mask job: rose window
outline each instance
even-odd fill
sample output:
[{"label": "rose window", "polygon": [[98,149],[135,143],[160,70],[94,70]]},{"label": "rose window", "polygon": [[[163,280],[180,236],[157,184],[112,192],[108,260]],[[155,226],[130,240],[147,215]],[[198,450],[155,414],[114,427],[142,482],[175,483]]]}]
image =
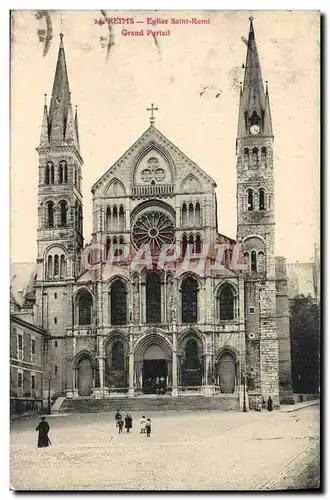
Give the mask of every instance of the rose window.
[{"label": "rose window", "polygon": [[132,237],[134,245],[139,248],[143,245],[150,245],[151,251],[156,252],[160,250],[161,246],[170,244],[174,242],[175,234],[173,221],[171,219],[168,215],[162,212],[152,212],[143,213],[134,224],[132,232]]}]

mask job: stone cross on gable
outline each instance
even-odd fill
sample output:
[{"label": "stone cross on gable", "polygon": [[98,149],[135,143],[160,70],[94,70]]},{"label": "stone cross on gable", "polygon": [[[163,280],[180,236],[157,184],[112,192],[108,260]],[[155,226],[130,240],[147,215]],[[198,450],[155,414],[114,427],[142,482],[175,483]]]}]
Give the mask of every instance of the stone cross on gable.
[{"label": "stone cross on gable", "polygon": [[153,112],[158,110],[158,107],[154,107],[154,105],[152,102],[151,107],[152,108],[147,108],[147,111],[151,111],[150,124],[154,124],[155,120],[155,118]]}]

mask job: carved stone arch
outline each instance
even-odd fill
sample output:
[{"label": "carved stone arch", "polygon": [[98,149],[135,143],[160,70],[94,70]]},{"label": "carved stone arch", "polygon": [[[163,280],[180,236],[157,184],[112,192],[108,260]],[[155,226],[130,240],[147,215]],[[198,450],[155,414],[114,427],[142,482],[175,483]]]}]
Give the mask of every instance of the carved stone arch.
[{"label": "carved stone arch", "polygon": [[200,276],[195,273],[191,271],[186,271],[184,272],[178,276],[178,290],[181,291],[182,289],[182,283],[185,278],[189,277],[194,278],[197,282],[198,286],[197,289],[198,291],[202,289],[202,282]]},{"label": "carved stone arch", "polygon": [[188,174],[182,182],[180,187],[180,191],[181,193],[187,191],[191,193],[192,192],[199,192],[203,191],[202,186],[200,182],[195,175],[191,174]]},{"label": "carved stone arch", "polygon": [[87,358],[89,359],[94,370],[95,369],[97,368],[97,361],[95,357],[92,352],[88,351],[87,349],[83,349],[76,354],[73,360],[73,365],[75,369],[78,368],[79,363],[82,359]]},{"label": "carved stone arch", "polygon": [[197,328],[193,327],[189,327],[189,328],[184,329],[178,338],[178,350],[182,355],[182,350],[183,350],[186,343],[190,338],[193,338],[197,340],[199,345],[201,349],[201,353],[203,353],[205,349],[205,337],[201,331]]},{"label": "carved stone arch", "polygon": [[142,146],[136,154],[134,164],[134,169],[132,169],[132,174],[131,181],[134,182],[136,178],[136,173],[142,160],[148,153],[154,149],[158,154],[162,156],[168,165],[170,170],[171,178],[168,182],[173,182],[175,175],[176,170],[175,163],[172,157],[165,147],[160,144],[154,140],[150,140],[146,145]]},{"label": "carved stone arch", "polygon": [[[113,178],[106,186],[104,190],[104,196],[118,198],[125,196],[126,196],[126,189],[123,183],[117,178]],[[117,195],[115,192],[117,189]]]},{"label": "carved stone arch", "polygon": [[168,212],[173,218],[175,220],[176,213],[172,206],[162,200],[148,200],[143,202],[138,205],[132,210],[130,215],[131,217],[131,221],[134,221],[137,215],[147,209],[155,209],[159,208],[163,210]]},{"label": "carved stone arch", "polygon": [[120,274],[116,274],[112,276],[106,281],[107,288],[109,292],[113,283],[118,280],[121,280],[125,286],[126,292],[128,295],[129,291],[130,281],[128,277],[127,279],[127,276]]},{"label": "carved stone arch", "polygon": [[62,201],[66,201],[68,204],[68,206],[71,206],[71,199],[68,195],[64,194],[62,194],[55,197],[55,203],[59,204]]},{"label": "carved stone arch", "polygon": [[238,284],[228,279],[224,279],[224,280],[217,284],[216,283],[215,290],[215,296],[218,296],[222,287],[227,284],[228,285],[230,285],[233,289],[236,296],[240,295],[239,294],[239,288]]},{"label": "carved stone arch", "polygon": [[159,345],[163,350],[168,361],[171,361],[172,357],[172,353],[173,347],[171,342],[162,330],[157,328],[152,328],[140,337],[138,339],[134,347],[134,359],[137,361],[143,361],[144,352],[153,344]]},{"label": "carved stone arch", "polygon": [[113,345],[116,341],[120,341],[123,342],[125,355],[128,355],[129,351],[129,345],[127,337],[122,332],[118,330],[114,330],[109,333],[106,337],[104,341],[104,350],[107,351],[111,350],[111,349]]},{"label": "carved stone arch", "polygon": [[57,244],[56,243],[49,245],[45,250],[43,256],[44,259],[48,256],[50,251],[52,248],[61,249],[65,256],[67,256],[68,251],[65,247],[65,246],[61,244]]},{"label": "carved stone arch", "polygon": [[81,285],[83,286],[79,286],[79,287],[73,294],[73,299],[75,303],[76,301],[76,299],[79,294],[83,292],[88,292],[91,296],[94,304],[95,299],[95,295],[94,294],[86,285]]}]

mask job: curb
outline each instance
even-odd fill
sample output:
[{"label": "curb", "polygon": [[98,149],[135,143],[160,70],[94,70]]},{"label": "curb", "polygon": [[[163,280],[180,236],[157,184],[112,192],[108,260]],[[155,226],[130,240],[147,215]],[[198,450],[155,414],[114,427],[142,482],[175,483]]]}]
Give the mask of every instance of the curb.
[{"label": "curb", "polygon": [[282,409],[281,407],[281,412],[287,413],[292,412],[298,411],[307,407],[318,405],[320,404],[320,400],[313,400],[315,401],[310,401],[305,403],[298,407],[295,406],[295,407],[288,409]]},{"label": "curb", "polygon": [[276,485],[278,482],[284,475],[286,473],[291,469],[296,462],[297,462],[304,456],[314,447],[315,447],[319,444],[320,440],[318,439],[317,438],[316,442],[313,442],[306,448],[295,457],[286,465],[283,468],[275,477],[267,481],[260,487],[258,491],[272,490]]}]

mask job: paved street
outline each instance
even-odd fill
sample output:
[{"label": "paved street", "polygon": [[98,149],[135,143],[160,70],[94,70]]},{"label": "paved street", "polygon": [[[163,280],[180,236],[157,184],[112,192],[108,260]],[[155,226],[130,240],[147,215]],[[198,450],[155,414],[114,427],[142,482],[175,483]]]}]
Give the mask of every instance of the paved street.
[{"label": "paved street", "polygon": [[[279,411],[273,412],[226,413],[156,412],[149,415],[154,422],[150,440],[139,434],[138,419],[142,416],[133,414],[133,433],[118,435],[114,422],[114,414],[95,414],[51,416],[48,420],[51,426],[50,436],[53,446],[43,449],[36,448],[37,434],[34,429],[38,420],[26,420],[13,422],[11,430],[11,488],[19,490],[163,490],[259,490],[269,481],[279,475],[283,468],[313,443],[317,444],[319,433],[319,406],[312,406],[295,412],[287,413]],[[290,484],[276,483],[274,488],[291,488]],[[310,454],[304,457],[304,467],[308,466]],[[305,480],[301,487],[311,487],[304,473]],[[303,471],[297,460],[296,475]]]}]

